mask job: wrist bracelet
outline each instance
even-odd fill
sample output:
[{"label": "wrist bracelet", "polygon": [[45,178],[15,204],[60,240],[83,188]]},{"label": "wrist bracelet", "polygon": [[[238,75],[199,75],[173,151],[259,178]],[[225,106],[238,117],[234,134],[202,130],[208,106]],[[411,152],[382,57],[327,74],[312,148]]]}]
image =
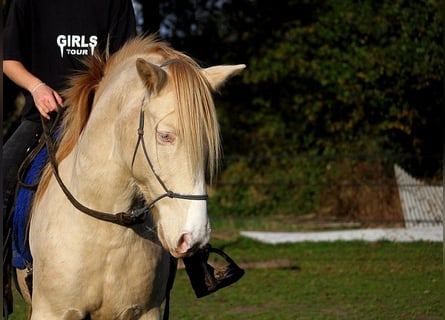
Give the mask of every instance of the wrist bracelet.
[{"label": "wrist bracelet", "polygon": [[32,94],[40,87],[46,84],[43,82],[42,82],[40,83],[35,86],[30,90],[31,94]]}]

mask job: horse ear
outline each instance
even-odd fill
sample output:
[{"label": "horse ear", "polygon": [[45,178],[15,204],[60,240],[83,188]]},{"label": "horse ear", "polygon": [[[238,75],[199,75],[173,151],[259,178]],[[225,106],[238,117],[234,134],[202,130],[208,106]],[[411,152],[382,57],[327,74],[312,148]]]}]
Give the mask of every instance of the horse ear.
[{"label": "horse ear", "polygon": [[159,93],[162,88],[163,88],[165,84],[167,79],[167,75],[165,71],[161,68],[139,57],[136,61],[136,66],[138,74],[148,91],[155,94]]},{"label": "horse ear", "polygon": [[203,69],[203,73],[211,85],[214,90],[218,89],[228,78],[237,74],[243,70],[247,66],[243,64],[239,64],[237,65],[223,65],[215,66]]}]

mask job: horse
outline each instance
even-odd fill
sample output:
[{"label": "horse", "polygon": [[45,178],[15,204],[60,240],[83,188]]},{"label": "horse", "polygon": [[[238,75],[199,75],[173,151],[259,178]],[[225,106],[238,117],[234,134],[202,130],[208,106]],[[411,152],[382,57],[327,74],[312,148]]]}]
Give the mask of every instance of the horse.
[{"label": "horse", "polygon": [[[219,126],[212,95],[228,78],[240,72],[246,65],[220,65],[203,68],[194,59],[152,36],[133,38],[113,55],[97,54],[85,62],[87,68],[70,77],[68,88],[63,93],[65,104],[56,147],[47,143],[50,160],[43,172],[31,209],[29,227],[29,245],[33,259],[31,312],[30,318],[34,320],[69,319],[160,319],[160,309],[166,295],[171,259],[187,257],[209,242],[211,231],[207,209],[207,180],[212,181],[218,170],[221,148]],[[18,274],[21,291],[26,291],[22,272]]]}]

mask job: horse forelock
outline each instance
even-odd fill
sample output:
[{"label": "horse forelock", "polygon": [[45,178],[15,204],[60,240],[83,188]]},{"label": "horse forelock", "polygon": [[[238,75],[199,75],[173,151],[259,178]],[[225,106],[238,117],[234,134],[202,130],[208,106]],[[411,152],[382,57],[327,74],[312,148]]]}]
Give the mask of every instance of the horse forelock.
[{"label": "horse forelock", "polygon": [[209,84],[203,75],[198,65],[187,57],[187,59],[176,59],[169,65],[169,69],[177,95],[178,129],[178,133],[183,140],[185,145],[190,149],[188,153],[192,158],[192,162],[196,165],[198,170],[205,170],[204,166],[207,164],[211,180],[218,169],[221,150],[219,127]]}]

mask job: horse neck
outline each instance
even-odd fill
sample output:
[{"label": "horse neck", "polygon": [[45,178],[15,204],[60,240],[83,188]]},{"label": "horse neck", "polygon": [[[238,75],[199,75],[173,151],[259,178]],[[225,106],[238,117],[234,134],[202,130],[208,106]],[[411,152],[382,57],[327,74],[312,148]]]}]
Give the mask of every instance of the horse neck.
[{"label": "horse neck", "polygon": [[116,108],[110,107],[104,112],[103,107],[108,108],[107,102],[111,102],[106,99],[97,105],[88,122],[82,134],[76,147],[67,159],[65,164],[62,168],[72,172],[71,187],[75,191],[79,198],[96,209],[108,212],[115,211],[123,211],[128,209],[134,197],[134,188],[131,175],[129,171],[123,162],[121,152],[116,149],[114,126],[118,115],[115,111]]}]

